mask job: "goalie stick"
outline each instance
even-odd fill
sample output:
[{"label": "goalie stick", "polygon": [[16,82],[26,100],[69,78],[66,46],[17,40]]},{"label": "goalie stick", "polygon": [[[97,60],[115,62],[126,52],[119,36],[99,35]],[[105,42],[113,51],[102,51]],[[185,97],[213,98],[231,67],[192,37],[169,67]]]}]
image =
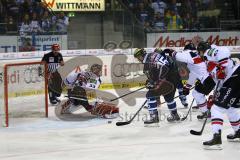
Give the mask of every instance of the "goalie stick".
[{"label": "goalie stick", "polygon": [[134,115],[129,121],[121,122],[117,122],[116,125],[119,126],[127,125],[131,123],[141,110],[144,106],[146,104],[147,100],[145,100],[145,101],[142,105]]},{"label": "goalie stick", "polygon": [[182,121],[186,120],[192,108],[193,103],[194,101],[194,97],[191,103],[190,107],[185,117],[181,118],[181,122]]},{"label": "goalie stick", "polygon": [[[208,117],[210,113],[210,108],[207,112],[207,115],[205,119],[202,127],[200,131],[190,130],[190,134],[199,136],[202,135],[203,132],[206,124],[207,122]],[[216,88],[214,92],[214,97],[216,93],[220,82],[220,81],[219,79],[216,87]]]},{"label": "goalie stick", "polygon": [[78,97],[70,96],[63,96],[65,97],[78,100],[87,101],[89,101],[87,99]]}]

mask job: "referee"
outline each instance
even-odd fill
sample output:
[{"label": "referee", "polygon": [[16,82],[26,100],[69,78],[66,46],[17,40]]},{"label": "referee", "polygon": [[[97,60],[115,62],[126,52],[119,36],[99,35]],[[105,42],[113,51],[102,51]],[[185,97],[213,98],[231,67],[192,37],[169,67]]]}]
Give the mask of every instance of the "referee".
[{"label": "referee", "polygon": [[[58,51],[60,51],[60,47],[59,44],[53,44],[52,47],[52,51],[44,55],[41,61],[44,63],[46,63],[48,67],[48,71],[49,79],[51,79],[52,75],[57,69],[59,66],[63,66],[64,64],[63,58],[61,53]],[[61,101],[57,98],[58,97],[62,94],[55,91],[50,87],[48,87],[49,97],[50,103],[53,105],[55,105]]]}]

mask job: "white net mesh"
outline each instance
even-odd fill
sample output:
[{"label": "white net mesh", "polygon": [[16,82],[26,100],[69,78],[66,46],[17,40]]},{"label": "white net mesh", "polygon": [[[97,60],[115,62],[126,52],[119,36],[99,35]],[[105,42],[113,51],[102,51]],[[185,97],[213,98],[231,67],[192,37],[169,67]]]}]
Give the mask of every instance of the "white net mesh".
[{"label": "white net mesh", "polygon": [[46,113],[45,94],[45,67],[39,63],[23,63],[21,64],[15,64],[7,65],[0,67],[0,101],[1,109],[0,113],[3,125],[7,127],[8,119],[10,124],[13,118],[27,118],[40,117],[44,117]]}]

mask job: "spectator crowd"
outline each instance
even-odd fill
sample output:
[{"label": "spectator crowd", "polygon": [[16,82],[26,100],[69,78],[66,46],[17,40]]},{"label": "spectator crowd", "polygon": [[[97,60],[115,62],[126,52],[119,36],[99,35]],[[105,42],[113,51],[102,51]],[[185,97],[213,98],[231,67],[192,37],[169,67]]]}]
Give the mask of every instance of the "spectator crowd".
[{"label": "spectator crowd", "polygon": [[[69,24],[69,19],[64,12],[53,12],[43,3],[39,0],[1,0],[0,3],[0,24],[2,24],[0,28],[0,33],[19,33],[21,41],[23,46],[27,47],[32,46],[35,46],[35,36],[41,34],[39,35],[50,34],[67,34],[67,28]],[[31,40],[30,42],[27,36],[31,36]]]},{"label": "spectator crowd", "polygon": [[67,27],[69,23],[69,20],[67,16],[65,16],[64,12],[51,12],[47,6],[39,0],[1,0],[0,4],[1,20],[2,25],[3,23],[8,24],[4,27],[5,31],[20,31],[20,34],[24,34],[28,32],[36,32],[44,34],[49,34],[49,32],[56,32],[63,33],[63,34],[67,32]]},{"label": "spectator crowd", "polygon": [[144,27],[147,32],[170,31],[178,30],[185,31],[197,31],[201,28],[217,28],[218,19],[220,14],[220,10],[218,9],[215,0],[125,0],[124,3],[135,13],[137,18]]}]

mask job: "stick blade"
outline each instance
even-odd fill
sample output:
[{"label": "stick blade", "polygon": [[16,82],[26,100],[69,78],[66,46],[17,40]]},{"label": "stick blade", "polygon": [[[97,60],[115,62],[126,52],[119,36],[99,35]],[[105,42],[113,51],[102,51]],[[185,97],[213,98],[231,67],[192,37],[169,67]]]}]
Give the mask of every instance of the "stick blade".
[{"label": "stick blade", "polygon": [[187,118],[188,117],[185,117],[181,118],[181,121],[185,121]]},{"label": "stick blade", "polygon": [[116,126],[121,126],[130,124],[130,122],[128,121],[126,122],[118,122],[117,121]]},{"label": "stick blade", "polygon": [[190,134],[199,136],[202,135],[202,132],[199,132],[194,130],[190,130]]}]

